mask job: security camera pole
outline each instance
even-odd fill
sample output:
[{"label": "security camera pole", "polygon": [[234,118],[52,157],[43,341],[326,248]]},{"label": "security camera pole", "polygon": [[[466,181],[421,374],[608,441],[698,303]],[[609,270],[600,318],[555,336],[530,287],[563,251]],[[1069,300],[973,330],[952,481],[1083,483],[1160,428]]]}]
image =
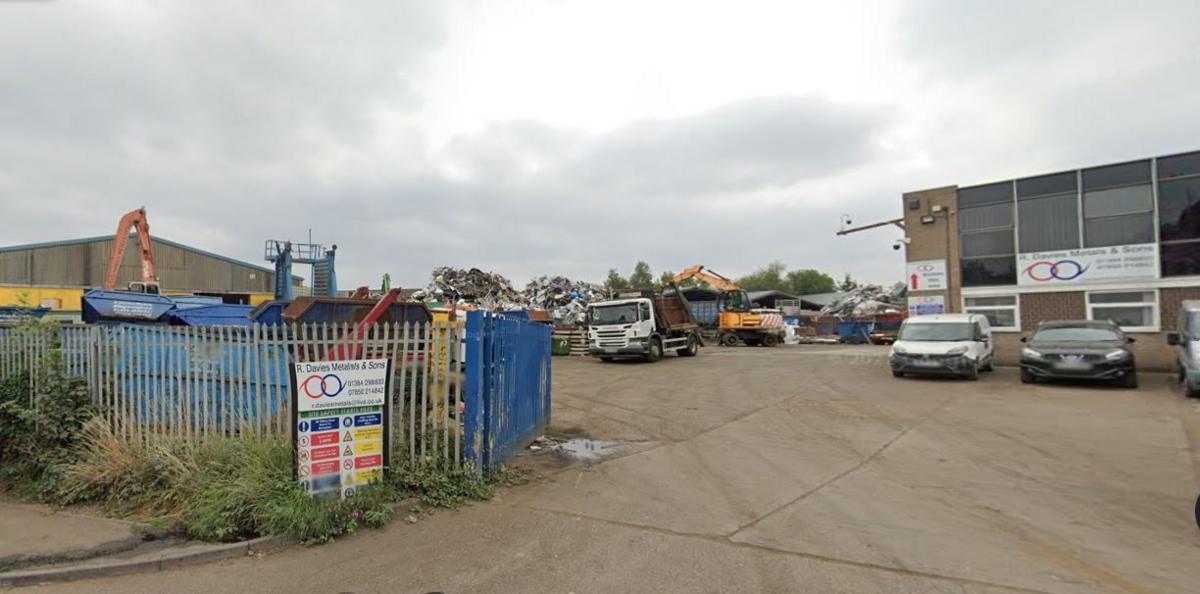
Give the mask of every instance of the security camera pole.
[{"label": "security camera pole", "polygon": [[842,222],[842,227],[836,234],[840,236],[889,225],[895,225],[904,231],[905,228],[902,217],[855,227],[846,227],[850,222],[849,218],[843,215]]}]

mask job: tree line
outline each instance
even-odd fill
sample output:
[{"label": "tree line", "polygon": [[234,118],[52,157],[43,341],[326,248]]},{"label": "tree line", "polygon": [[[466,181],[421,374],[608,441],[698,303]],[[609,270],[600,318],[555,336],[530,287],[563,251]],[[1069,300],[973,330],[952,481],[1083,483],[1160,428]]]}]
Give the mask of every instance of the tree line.
[{"label": "tree line", "polygon": [[[783,263],[775,261],[733,281],[745,291],[778,290],[795,295],[802,295],[852,290],[858,287],[858,283],[847,273],[840,283],[829,275],[814,269],[787,270]],[[628,277],[624,277],[614,268],[609,269],[603,286],[612,292],[634,288],[644,288],[671,282],[675,276],[674,272],[666,271],[657,276],[657,280],[650,267],[646,262],[639,260]],[[693,280],[683,283],[683,286],[694,286],[700,284]]]}]

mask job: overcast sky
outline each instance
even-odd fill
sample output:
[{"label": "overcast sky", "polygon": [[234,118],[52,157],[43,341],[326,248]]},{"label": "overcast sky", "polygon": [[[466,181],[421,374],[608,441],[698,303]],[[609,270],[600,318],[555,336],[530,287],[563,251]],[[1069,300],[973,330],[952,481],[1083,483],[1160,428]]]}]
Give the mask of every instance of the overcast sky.
[{"label": "overcast sky", "polygon": [[901,192],[937,186],[962,185],[1200,148],[1200,2],[827,1],[731,2],[665,1],[173,2],[93,1],[0,2],[0,200],[5,216],[0,245],[110,234],[121,213],[145,204],[156,235],[258,264],[268,237],[337,243],[342,287],[378,283],[384,271],[402,286],[423,286],[435,265],[490,268],[520,283],[544,273],[600,281],[610,266],[627,273],[639,258],[658,272],[702,263],[731,276],[773,261],[881,283],[903,277],[903,257],[890,248],[900,231],[889,227],[849,237],[834,236],[843,212],[859,223],[901,216]]}]

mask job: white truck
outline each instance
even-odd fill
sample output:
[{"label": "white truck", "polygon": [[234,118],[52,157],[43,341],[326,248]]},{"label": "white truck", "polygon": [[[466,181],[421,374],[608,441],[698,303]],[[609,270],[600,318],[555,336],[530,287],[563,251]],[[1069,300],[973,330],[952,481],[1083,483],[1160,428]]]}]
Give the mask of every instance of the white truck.
[{"label": "white truck", "polygon": [[590,304],[587,309],[589,354],[606,362],[619,358],[639,358],[651,362],[659,360],[666,351],[675,351],[679,356],[688,357],[696,356],[702,344],[698,327],[692,320],[687,302],[677,289],[659,292],[650,290],[619,294],[620,299]]}]

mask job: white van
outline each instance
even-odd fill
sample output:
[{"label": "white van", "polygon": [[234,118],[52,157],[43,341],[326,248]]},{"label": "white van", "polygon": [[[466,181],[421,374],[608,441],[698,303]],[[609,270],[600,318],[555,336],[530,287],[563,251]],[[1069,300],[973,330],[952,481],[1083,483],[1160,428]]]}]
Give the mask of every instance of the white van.
[{"label": "white van", "polygon": [[980,314],[936,314],[911,317],[905,320],[892,347],[889,361],[893,376],[902,377],[906,374],[947,374],[960,376],[973,380],[977,379],[979,372],[993,370],[994,343],[990,326],[986,317]]}]

